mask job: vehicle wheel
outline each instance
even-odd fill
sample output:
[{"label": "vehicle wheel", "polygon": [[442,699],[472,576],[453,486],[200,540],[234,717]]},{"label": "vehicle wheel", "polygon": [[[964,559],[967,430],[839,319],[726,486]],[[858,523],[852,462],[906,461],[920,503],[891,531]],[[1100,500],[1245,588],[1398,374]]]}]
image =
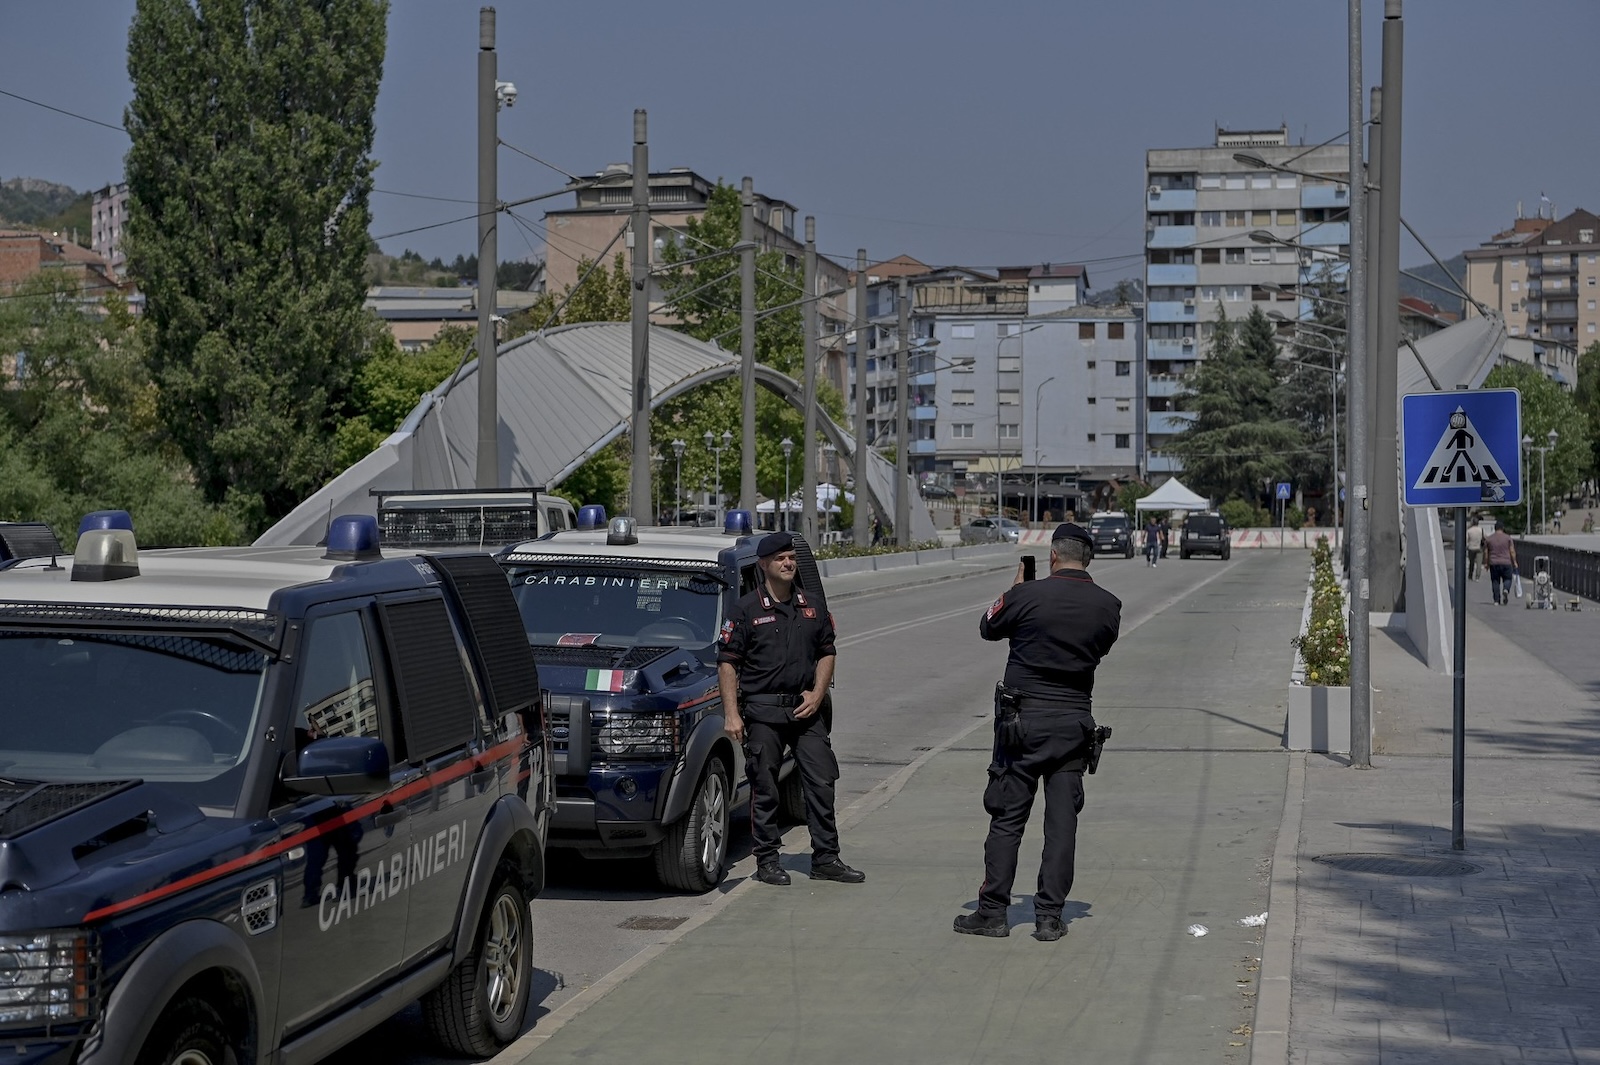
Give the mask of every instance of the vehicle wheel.
[{"label": "vehicle wheel", "polygon": [[780,782],[779,793],[779,816],[782,821],[789,824],[802,824],[806,822],[805,796],[803,778],[799,766],[795,765],[787,778]]},{"label": "vehicle wheel", "polygon": [[223,1018],[209,1002],[200,998],[187,998],[178,1001],[168,1008],[157,1022],[137,1059],[138,1065],[219,1065],[237,1058],[237,1049],[230,1046]]},{"label": "vehicle wheel", "polygon": [[657,876],[665,887],[702,894],[716,887],[723,879],[728,838],[730,830],[730,793],[728,771],[721,757],[713,757],[708,763],[687,813],[669,828],[664,839],[655,846],[654,859]]},{"label": "vehicle wheel", "polygon": [[515,881],[504,877],[497,879],[486,903],[470,953],[458,963],[443,983],[425,995],[422,1002],[425,1019],[435,1038],[449,1051],[466,1056],[489,1057],[519,1036],[527,1007],[531,978],[530,913],[527,899]]},{"label": "vehicle wheel", "polygon": [[1125,558],[1130,559],[1134,557],[1134,550],[1130,542],[1130,544],[1125,551]]},{"label": "vehicle wheel", "polygon": [[1231,547],[1223,551],[1221,555],[1222,560],[1226,561],[1231,559]]},{"label": "vehicle wheel", "polygon": [[1180,550],[1180,560],[1188,560],[1190,556],[1189,552]]}]

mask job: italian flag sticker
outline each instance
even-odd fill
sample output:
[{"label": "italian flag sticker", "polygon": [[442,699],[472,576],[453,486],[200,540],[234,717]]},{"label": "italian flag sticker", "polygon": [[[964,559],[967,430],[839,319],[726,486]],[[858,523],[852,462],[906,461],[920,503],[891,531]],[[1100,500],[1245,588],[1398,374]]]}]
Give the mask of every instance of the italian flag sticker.
[{"label": "italian flag sticker", "polygon": [[586,690],[617,693],[623,691],[625,672],[618,670],[605,670],[591,669],[587,671]]}]

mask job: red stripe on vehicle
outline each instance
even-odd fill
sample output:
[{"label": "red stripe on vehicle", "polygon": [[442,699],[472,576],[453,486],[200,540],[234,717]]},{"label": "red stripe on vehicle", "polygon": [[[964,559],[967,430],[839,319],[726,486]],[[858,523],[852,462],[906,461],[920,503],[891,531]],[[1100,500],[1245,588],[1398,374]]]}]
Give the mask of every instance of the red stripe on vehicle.
[{"label": "red stripe on vehicle", "polygon": [[297,846],[377,812],[385,805],[401,802],[419,793],[442,785],[498,762],[516,753],[523,745],[520,737],[489,748],[480,754],[413,781],[378,798],[358,805],[312,828],[302,830],[257,850],[133,897],[92,910],[82,920],[88,923],[141,907],[193,887],[267,861]]}]

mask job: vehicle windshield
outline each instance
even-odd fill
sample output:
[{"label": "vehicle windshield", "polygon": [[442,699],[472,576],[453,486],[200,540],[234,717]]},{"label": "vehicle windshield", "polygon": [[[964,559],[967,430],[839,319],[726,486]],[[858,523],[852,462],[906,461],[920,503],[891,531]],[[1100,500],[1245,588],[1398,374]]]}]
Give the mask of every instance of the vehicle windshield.
[{"label": "vehicle windshield", "polygon": [[1186,526],[1190,533],[1196,535],[1217,535],[1220,530],[1220,518],[1214,515],[1192,515],[1186,521]]},{"label": "vehicle windshield", "polygon": [[536,646],[629,646],[640,644],[660,646],[703,647],[714,641],[721,621],[723,582],[706,570],[678,571],[619,566],[546,565],[513,568],[511,575],[513,589],[530,643]]},{"label": "vehicle windshield", "polygon": [[995,523],[998,527],[1005,528],[1021,528],[1020,524],[1014,520],[1002,518],[997,520]]},{"label": "vehicle windshield", "polygon": [[1090,524],[1091,531],[1098,531],[1102,530],[1111,531],[1128,528],[1128,519],[1124,516],[1093,518]]},{"label": "vehicle windshield", "polygon": [[141,779],[170,786],[172,791],[198,806],[231,807],[237,803],[268,664],[267,655],[224,637],[117,633],[51,633],[3,631],[0,642],[0,776],[45,782]]}]

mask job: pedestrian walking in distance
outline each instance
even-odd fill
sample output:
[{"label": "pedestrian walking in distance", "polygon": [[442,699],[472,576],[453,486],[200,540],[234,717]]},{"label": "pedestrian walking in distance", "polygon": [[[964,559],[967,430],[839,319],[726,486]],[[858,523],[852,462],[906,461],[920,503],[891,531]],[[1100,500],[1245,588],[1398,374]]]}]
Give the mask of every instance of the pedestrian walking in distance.
[{"label": "pedestrian walking in distance", "polygon": [[1483,547],[1487,560],[1494,604],[1507,605],[1512,597],[1512,579],[1518,567],[1513,539],[1499,526],[1483,540]]},{"label": "pedestrian walking in distance", "polygon": [[1158,563],[1160,540],[1160,527],[1153,516],[1148,520],[1143,532],[1143,544],[1144,552],[1147,558],[1147,564],[1151,567],[1155,567]]},{"label": "pedestrian walking in distance", "polygon": [[1084,799],[1084,772],[1093,748],[1096,724],[1090,709],[1095,670],[1119,636],[1121,602],[1116,596],[1097,585],[1086,571],[1095,551],[1091,535],[1075,523],[1064,523],[1053,532],[1048,578],[1026,582],[1020,565],[1012,587],[995,601],[979,621],[979,634],[988,641],[1009,640],[1010,650],[1003,681],[996,690],[995,742],[982,803],[991,820],[984,848],[984,876],[975,913],[956,916],[953,928],[960,933],[997,937],[1009,935],[1007,912],[1016,871],[1020,841],[1041,781],[1045,792],[1044,841],[1034,902],[1035,938],[1053,942],[1066,933],[1060,915],[1074,879],[1076,830]]},{"label": "pedestrian walking in distance", "polygon": [[1480,580],[1482,567],[1481,563],[1484,538],[1484,532],[1478,516],[1474,515],[1465,532],[1468,557],[1468,580]]},{"label": "pedestrian walking in distance", "polygon": [[801,776],[812,849],[811,879],[860,884],[866,875],[841,861],[835,811],[835,783],[840,773],[821,706],[833,678],[836,653],[832,617],[796,585],[797,561],[790,532],[765,535],[758,545],[758,565],[762,578],[757,588],[737,600],[721,628],[718,659],[719,686],[728,734],[743,746],[750,785],[753,848],[757,861],[756,879],[765,884],[788,885],[791,877],[781,864],[778,826],[779,772],[785,748],[793,748]]}]

